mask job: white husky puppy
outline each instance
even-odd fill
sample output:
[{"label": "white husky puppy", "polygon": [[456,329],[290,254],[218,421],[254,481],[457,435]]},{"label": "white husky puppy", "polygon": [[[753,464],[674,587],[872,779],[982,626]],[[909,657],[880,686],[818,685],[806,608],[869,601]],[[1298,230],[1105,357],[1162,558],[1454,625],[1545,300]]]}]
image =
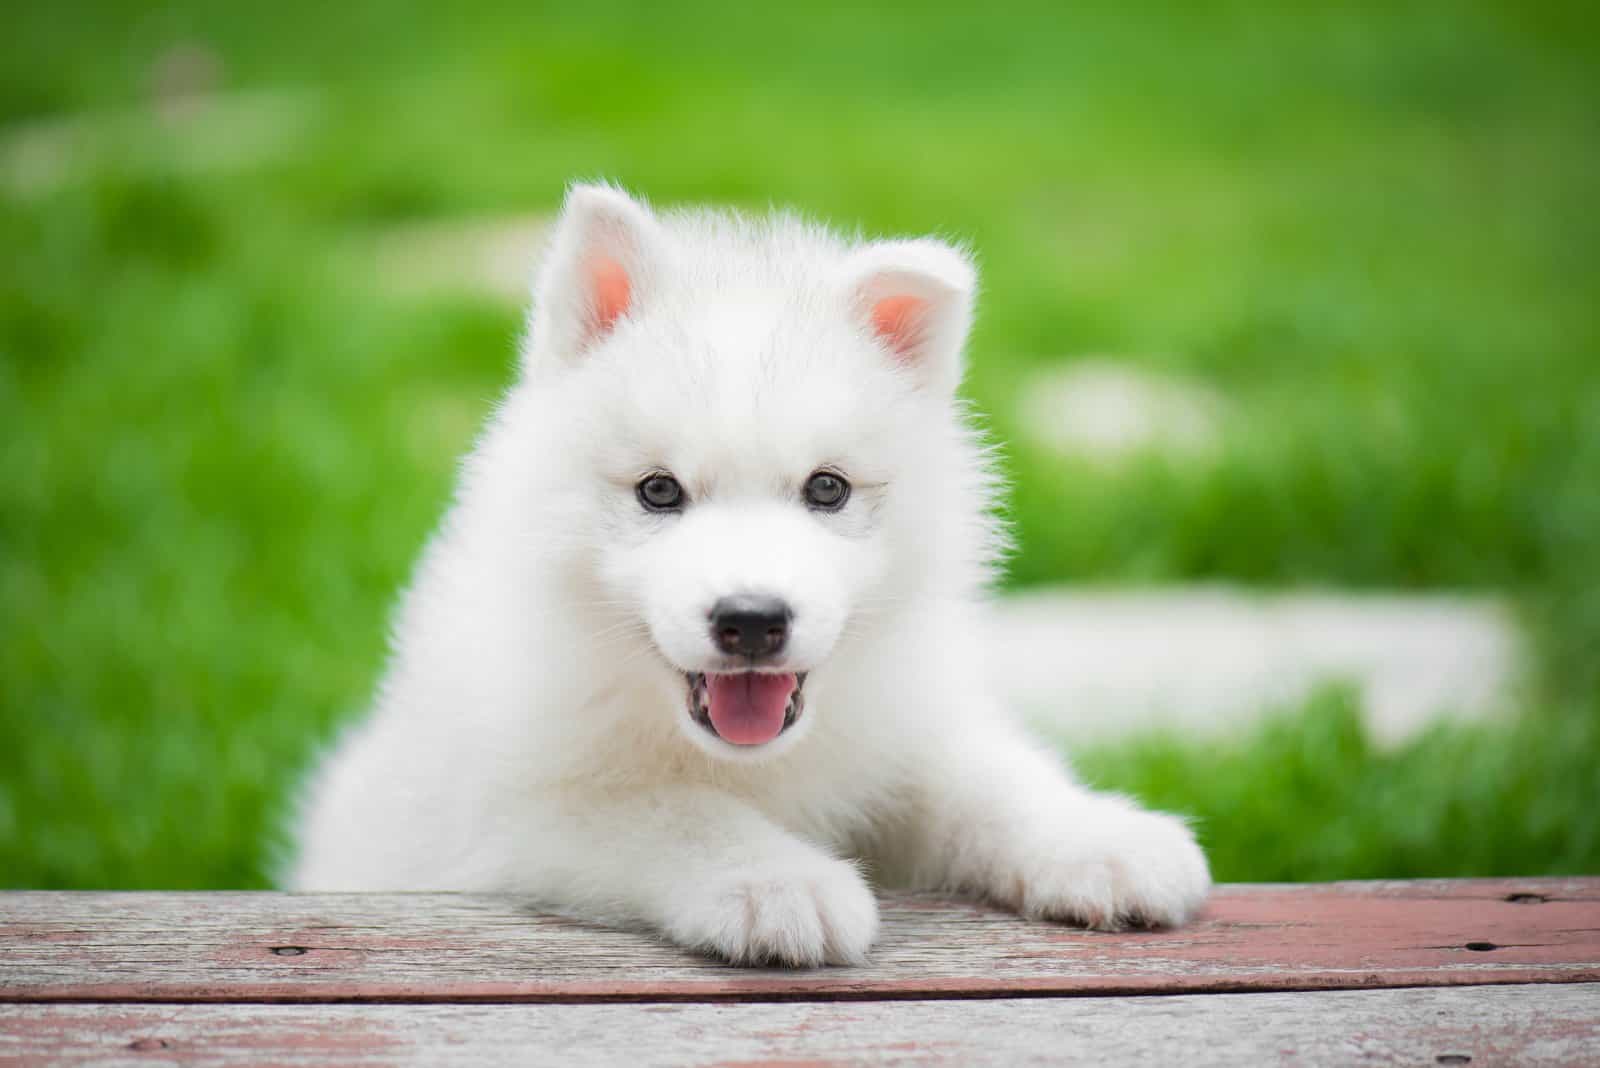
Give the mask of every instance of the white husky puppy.
[{"label": "white husky puppy", "polygon": [[851,242],[786,216],[756,220],[720,213],[659,214],[612,187],[584,185],[571,189],[538,278],[520,375],[466,463],[453,507],[425,555],[395,623],[393,658],[372,715],[340,741],[308,791],[291,885],[301,891],[502,890],[598,922],[649,926],[680,943],[736,961],[806,965],[863,961],[878,929],[873,881],[980,896],[1033,917],[1105,928],[1182,923],[1203,901],[1210,881],[1204,857],[1183,822],[1077,785],[1055,757],[1025,737],[983,688],[978,612],[999,540],[991,510],[994,479],[957,396],[976,273],[964,253],[933,239]]}]

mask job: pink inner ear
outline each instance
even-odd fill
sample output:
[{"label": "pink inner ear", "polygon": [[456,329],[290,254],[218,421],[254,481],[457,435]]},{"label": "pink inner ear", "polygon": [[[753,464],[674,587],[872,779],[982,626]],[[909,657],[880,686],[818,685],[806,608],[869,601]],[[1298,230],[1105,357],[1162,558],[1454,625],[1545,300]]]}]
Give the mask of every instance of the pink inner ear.
[{"label": "pink inner ear", "polygon": [[906,295],[898,295],[880,299],[873,304],[871,312],[872,325],[875,331],[901,359],[910,359],[921,340],[923,322],[928,302],[922,298]]},{"label": "pink inner ear", "polygon": [[631,297],[631,282],[623,265],[614,259],[604,257],[592,262],[590,269],[590,280],[593,308],[595,336],[601,336],[609,332],[617,320],[628,311]]}]

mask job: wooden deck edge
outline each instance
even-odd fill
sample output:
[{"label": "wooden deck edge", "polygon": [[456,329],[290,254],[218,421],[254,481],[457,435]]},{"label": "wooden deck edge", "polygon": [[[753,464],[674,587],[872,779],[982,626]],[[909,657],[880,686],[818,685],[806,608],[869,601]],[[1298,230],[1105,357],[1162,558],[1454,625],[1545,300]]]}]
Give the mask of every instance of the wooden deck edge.
[{"label": "wooden deck edge", "polygon": [[858,967],[799,970],[735,968],[673,947],[648,934],[606,929],[539,913],[513,898],[464,895],[93,894],[0,893],[0,1004],[542,1004],[931,1001],[1262,993],[1600,983],[1600,878],[1221,887],[1201,917],[1177,930],[1106,933],[1026,921],[985,905],[920,896],[884,895],[882,936],[869,961]]},{"label": "wooden deck edge", "polygon": [[1600,1040],[1600,1017],[1593,1011],[1600,986],[1485,986],[1452,988],[1363,990],[1201,997],[966,1000],[952,1003],[632,1006],[470,1005],[0,1005],[0,1064],[204,1064],[481,1065],[545,1060],[566,1063],[755,1066],[857,1064],[993,1066],[1165,1063],[1177,1059],[1214,1064],[1324,1063],[1557,1066],[1587,1063]]}]

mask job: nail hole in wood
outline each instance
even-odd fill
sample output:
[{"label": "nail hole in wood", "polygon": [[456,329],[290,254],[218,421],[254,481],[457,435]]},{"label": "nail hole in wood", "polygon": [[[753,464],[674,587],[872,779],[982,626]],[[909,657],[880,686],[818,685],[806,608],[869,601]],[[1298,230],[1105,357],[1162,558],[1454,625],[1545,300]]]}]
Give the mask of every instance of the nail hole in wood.
[{"label": "nail hole in wood", "polygon": [[305,947],[293,946],[278,946],[271,949],[272,953],[279,956],[296,956],[305,955],[308,951]]},{"label": "nail hole in wood", "polygon": [[1494,950],[1499,948],[1495,943],[1483,941],[1474,941],[1465,944],[1465,948],[1472,951],[1484,952]]},{"label": "nail hole in wood", "polygon": [[1436,1057],[1436,1063],[1443,1065],[1457,1065],[1470,1063],[1472,1059],[1470,1055],[1462,1054],[1441,1054]]},{"label": "nail hole in wood", "polygon": [[171,1043],[166,1040],[158,1038],[140,1038],[132,1041],[127,1045],[130,1050],[141,1052],[163,1050],[171,1047]]},{"label": "nail hole in wood", "polygon": [[1510,903],[1525,904],[1532,904],[1543,903],[1548,900],[1544,895],[1533,893],[1513,893],[1506,896],[1505,900]]}]

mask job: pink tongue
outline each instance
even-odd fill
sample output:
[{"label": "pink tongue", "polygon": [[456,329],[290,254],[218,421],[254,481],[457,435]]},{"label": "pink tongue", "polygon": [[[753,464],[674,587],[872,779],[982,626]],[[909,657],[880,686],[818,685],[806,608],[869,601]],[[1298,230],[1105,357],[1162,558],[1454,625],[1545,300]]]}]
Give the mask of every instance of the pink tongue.
[{"label": "pink tongue", "polygon": [[771,674],[750,672],[737,674],[711,674],[707,676],[709,699],[709,716],[718,736],[734,745],[759,745],[770,741],[782,732],[789,699],[797,684],[796,674]]}]

